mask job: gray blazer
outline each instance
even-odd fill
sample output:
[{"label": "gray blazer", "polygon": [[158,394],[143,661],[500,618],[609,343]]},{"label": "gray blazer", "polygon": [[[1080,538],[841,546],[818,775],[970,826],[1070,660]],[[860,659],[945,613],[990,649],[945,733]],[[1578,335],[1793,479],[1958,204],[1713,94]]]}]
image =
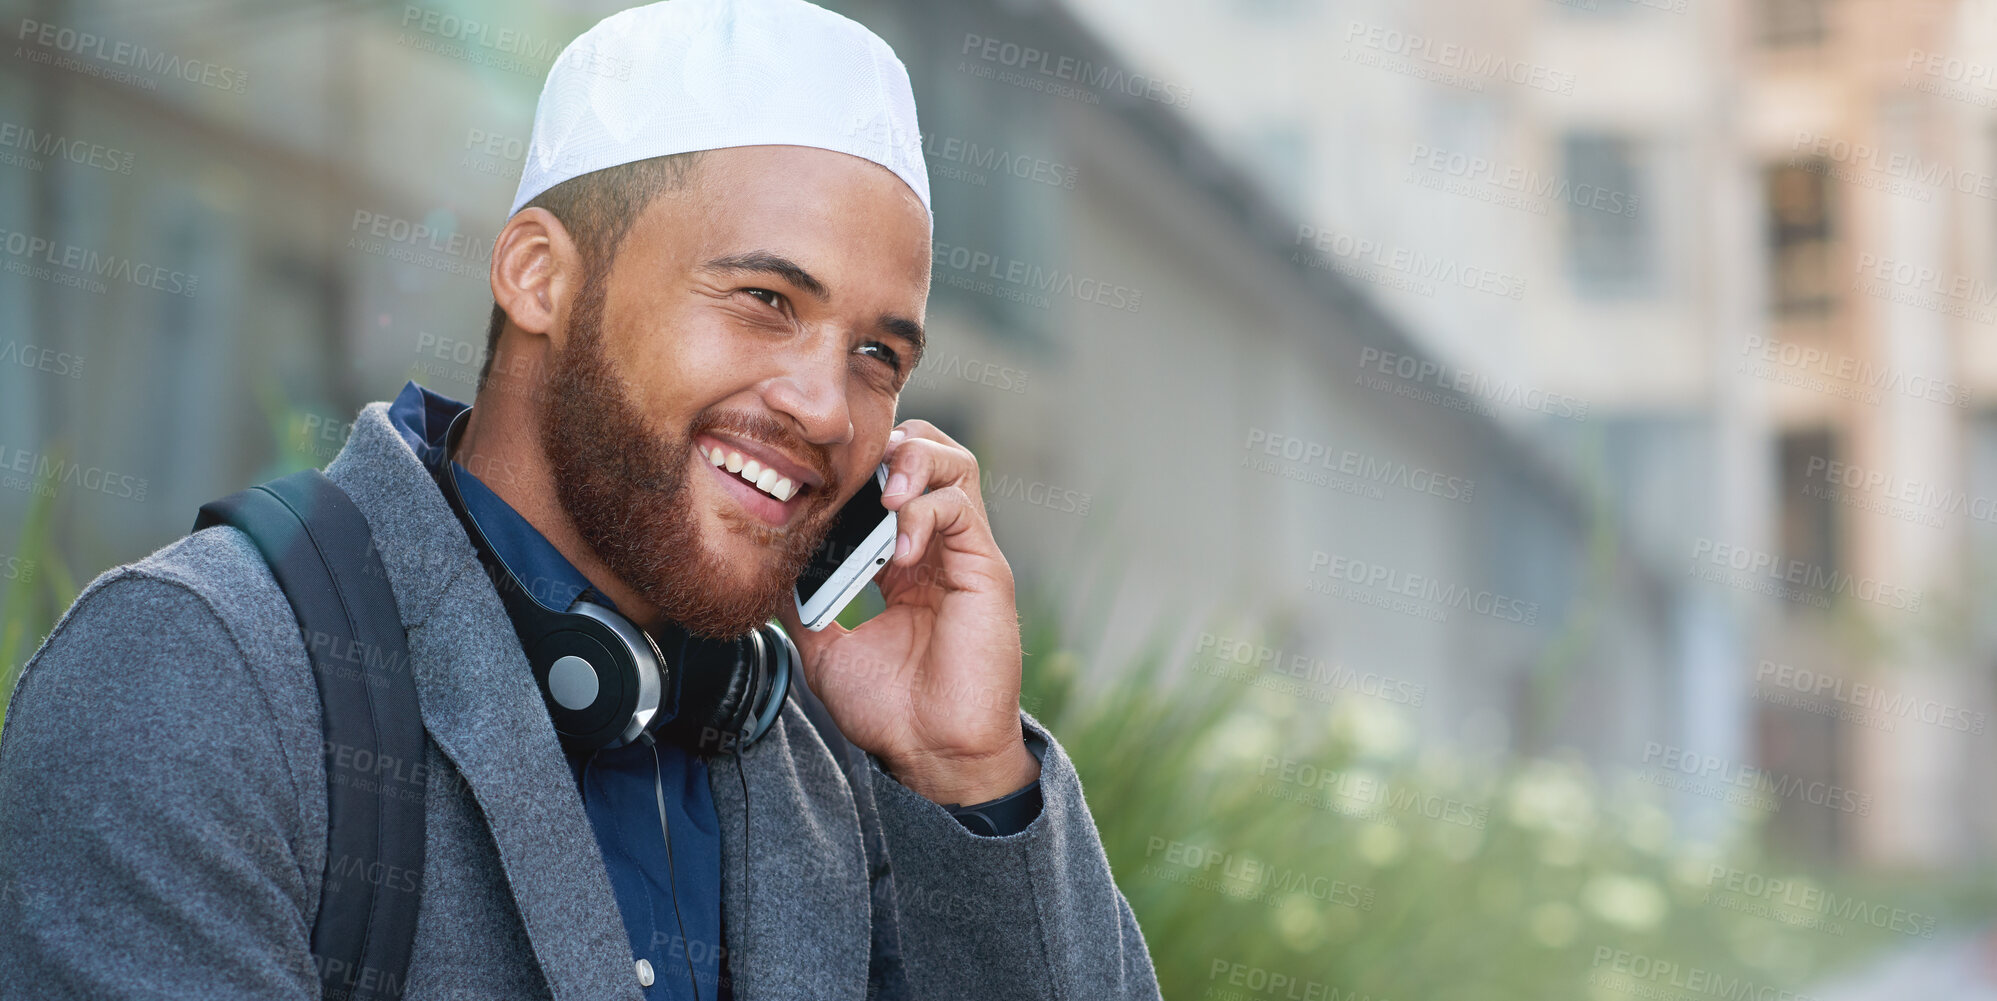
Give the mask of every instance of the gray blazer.
[{"label": "gray blazer", "polygon": [[[0,739],[0,998],[310,999],[320,995],[307,944],[326,865],[326,782],[317,691],[292,610],[247,536],[215,526],[93,579],[23,670]],[[898,956],[913,998],[1156,998],[1156,976],[1131,909],[1115,885],[1070,758],[1028,713],[1022,725],[1045,738],[1042,815],[1020,834],[980,838],[859,753],[842,768],[792,697],[772,730],[734,764],[723,758],[709,771],[721,832],[725,963],[738,999],[856,999],[893,993],[894,980],[869,992],[870,955]],[[371,525],[405,625],[422,718],[429,734],[426,859],[407,998],[641,999],[628,942],[593,832],[514,631],[454,514],[379,402],[366,406],[327,475],[350,494]]]}]

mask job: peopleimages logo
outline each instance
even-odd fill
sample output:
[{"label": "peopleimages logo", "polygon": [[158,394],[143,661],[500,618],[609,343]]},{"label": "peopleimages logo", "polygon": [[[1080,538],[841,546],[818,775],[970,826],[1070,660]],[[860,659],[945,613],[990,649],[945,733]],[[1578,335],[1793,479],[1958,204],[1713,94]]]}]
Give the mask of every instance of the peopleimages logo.
[{"label": "peopleimages logo", "polygon": [[541,64],[551,63],[562,49],[562,43],[553,38],[537,37],[513,28],[500,27],[445,11],[413,5],[405,5],[402,18],[402,27],[430,34],[443,39],[479,46]]},{"label": "peopleimages logo", "polygon": [[1320,230],[1308,224],[1299,224],[1294,246],[1307,247],[1315,252],[1308,264],[1321,268],[1335,259],[1395,272],[1422,281],[1452,285],[1512,300],[1522,299],[1526,284],[1523,277],[1401,247],[1385,245],[1373,240]]},{"label": "peopleimages logo", "polygon": [[1700,561],[1774,583],[1786,583],[1807,589],[1804,595],[1819,598],[1842,595],[1908,612],[1919,612],[1923,602],[1922,591],[1867,577],[1861,577],[1800,560],[1783,558],[1767,551],[1700,538],[1695,540],[1692,555],[1695,571]]},{"label": "peopleimages logo", "polygon": [[1805,880],[1786,880],[1730,867],[1715,865],[1710,867],[1707,887],[1807,912],[1899,933],[1911,937],[1932,938],[1937,922],[1934,916],[1887,905],[1872,903],[1817,886]]},{"label": "peopleimages logo", "polygon": [[[1587,401],[1506,379],[1500,379],[1425,358],[1366,346],[1361,348],[1359,362],[1360,371],[1354,382],[1398,392],[1394,387],[1372,377],[1367,370],[1398,378],[1409,386],[1432,385],[1440,390],[1461,394],[1472,403],[1498,403],[1561,418],[1585,421],[1590,405]],[[1428,400],[1453,405],[1448,399]]]},{"label": "peopleimages logo", "polygon": [[[1820,456],[1810,456],[1805,463],[1805,479],[1822,479],[1826,484],[1935,512],[1965,516],[1980,521],[1997,522],[1997,499],[1984,495],[1971,495],[1946,485],[1911,479],[1879,469],[1869,468]],[[1805,492],[1812,496],[1826,496],[1826,492],[1811,492],[1809,488],[1816,484],[1804,483]]]},{"label": "peopleimages logo", "polygon": [[[1210,967],[1208,988],[1201,996],[1224,1001],[1264,1001],[1271,998],[1286,1001],[1387,1001],[1312,979],[1301,979],[1295,976],[1266,968],[1215,957]],[[1222,984],[1246,990],[1226,989]]]},{"label": "peopleimages logo", "polygon": [[1510,58],[1455,42],[1440,42],[1434,38],[1382,25],[1353,20],[1348,23],[1343,41],[1386,54],[1428,64],[1461,75],[1461,80],[1449,75],[1438,81],[1457,85],[1463,83],[1478,84],[1485,79],[1499,80],[1564,96],[1574,93],[1576,79],[1574,74],[1532,62]]},{"label": "peopleimages logo", "polygon": [[1391,678],[1372,672],[1362,672],[1301,653],[1291,653],[1253,641],[1202,632],[1197,641],[1194,654],[1208,661],[1255,667],[1273,674],[1343,691],[1354,691],[1392,703],[1405,704],[1415,708],[1422,707],[1427,691],[1426,685]]},{"label": "peopleimages logo", "polygon": [[1605,963],[1610,971],[1623,977],[1700,995],[1709,995],[1733,1001],[1817,1001],[1811,996],[1698,967],[1599,945],[1594,953],[1589,983],[1612,989],[1623,989],[1600,972]]},{"label": "peopleimages logo", "polygon": [[923,152],[929,157],[941,161],[935,168],[938,173],[979,186],[985,185],[984,172],[989,171],[1072,191],[1076,184],[1077,168],[1041,157],[1016,154],[1009,150],[955,137],[939,137],[932,133],[922,139]]},{"label": "peopleimages logo", "polygon": [[[1311,762],[1265,755],[1257,775],[1265,779],[1255,790],[1264,795],[1326,811],[1378,820],[1388,817],[1390,810],[1477,830],[1486,829],[1490,808],[1388,782],[1367,770],[1323,768]],[[1377,810],[1361,810],[1370,806],[1383,807]]]},{"label": "peopleimages logo", "polygon": [[1380,483],[1463,503],[1473,501],[1475,480],[1450,475],[1396,460],[1382,459],[1351,449],[1336,449],[1324,443],[1250,427],[1243,448],[1309,467],[1314,465],[1371,483]]},{"label": "peopleimages logo", "polygon": [[1771,795],[1777,799],[1793,799],[1815,806],[1821,806],[1858,816],[1871,816],[1872,796],[1820,781],[1807,782],[1797,777],[1741,764],[1716,755],[1705,755],[1673,745],[1647,741],[1642,762],[1665,770]]},{"label": "peopleimages logo", "polygon": [[1925,160],[1915,154],[1889,151],[1863,143],[1853,142],[1800,129],[1792,140],[1792,151],[1867,170],[1887,176],[1983,198],[1997,197],[1997,177],[1985,172],[1964,169],[1943,160]]},{"label": "peopleimages logo", "polygon": [[1930,725],[1975,734],[1983,733],[1989,720],[1986,713],[1929,699],[1923,699],[1877,685],[1860,682],[1849,683],[1844,678],[1762,658],[1757,668],[1756,682],[1773,685],[1895,718],[1904,719],[1910,716]]},{"label": "peopleimages logo", "polygon": [[1405,572],[1400,569],[1319,550],[1313,552],[1309,565],[1309,573],[1416,600],[1449,609],[1467,608],[1473,612],[1503,621],[1528,625],[1536,625],[1540,604],[1489,590],[1447,583],[1432,575]]},{"label": "peopleimages logo", "polygon": [[[68,484],[122,499],[146,500],[147,479],[109,472],[99,467],[88,467],[46,454],[0,444],[0,481],[17,488],[29,487],[40,488]],[[21,474],[34,477],[30,480],[5,474]]]},{"label": "peopleimages logo", "polygon": [[192,297],[199,285],[199,277],[116,254],[101,253],[86,247],[21,232],[0,229],[0,250],[13,259],[5,270],[17,273],[47,270],[35,268],[36,262],[43,263],[65,270],[54,274],[67,273],[77,278],[107,278],[178,295]]},{"label": "peopleimages logo", "polygon": [[1411,147],[1408,166],[1425,170],[1436,176],[1487,186],[1515,194],[1528,201],[1516,206],[1543,213],[1543,203],[1562,203],[1630,218],[1638,216],[1641,197],[1635,194],[1586,183],[1576,183],[1560,175],[1544,173],[1519,165],[1502,163],[1483,157],[1417,143]]},{"label": "peopleimages logo", "polygon": [[0,368],[12,364],[60,376],[81,377],[84,359],[77,355],[50,347],[41,347],[16,341],[10,341],[0,348]]},{"label": "peopleimages logo", "polygon": [[[1827,391],[1847,382],[1853,384],[1850,389],[1864,391],[1864,395],[1855,396],[1859,401],[1877,405],[1880,392],[1890,392],[1964,409],[1968,408],[1970,395],[1966,387],[1887,365],[1878,365],[1851,355],[1831,352],[1823,348],[1752,334],[1743,340],[1740,352],[1742,357],[1775,365],[1801,373],[1823,375],[1834,382],[1822,384]],[[1746,374],[1763,374],[1743,369]]]},{"label": "peopleimages logo", "polygon": [[16,556],[7,556],[0,559],[0,579],[25,583],[33,581],[37,565],[32,561]]},{"label": "peopleimages logo", "polygon": [[1927,75],[1952,82],[1975,86],[1988,90],[1997,90],[1997,64],[1978,60],[1967,60],[1945,53],[1931,52],[1917,48],[1908,50],[1903,69],[1910,70],[1918,69]]},{"label": "peopleimages logo", "polygon": [[1873,297],[1987,324],[1997,321],[1997,312],[1989,308],[1997,303],[1997,285],[1965,274],[1945,272],[1936,267],[1900,260],[1882,259],[1871,253],[1860,253],[1855,273],[1863,280],[1853,282],[1853,289]]},{"label": "peopleimages logo", "polygon": [[246,71],[197,60],[192,60],[125,41],[116,41],[97,34],[23,18],[17,32],[17,41],[27,42],[44,50],[42,62],[47,62],[50,53],[61,53],[66,57],[87,59],[111,65],[132,68],[159,76],[171,77],[239,94],[246,91],[248,75]]},{"label": "peopleimages logo", "polygon": [[1303,894],[1321,902],[1371,911],[1376,896],[1373,889],[1330,877],[1285,867],[1278,869],[1266,861],[1217,847],[1151,836],[1147,842],[1146,859],[1161,858],[1165,863],[1214,875],[1222,880],[1231,881],[1251,900],[1269,894]]},{"label": "peopleimages logo", "polygon": [[1083,84],[1101,91],[1112,91],[1181,108],[1189,107],[1191,89],[1141,74],[1128,73],[1117,67],[1102,65],[999,39],[967,32],[959,53],[1012,69],[1027,71],[1060,80]]},{"label": "peopleimages logo", "polygon": [[136,154],[100,144],[86,142],[9,121],[0,121],[0,146],[41,157],[63,160],[109,172],[127,175],[132,174]]},{"label": "peopleimages logo", "polygon": [[1013,287],[1047,309],[1045,293],[1103,305],[1128,312],[1136,312],[1141,304],[1143,291],[1091,277],[1082,277],[1066,269],[1046,267],[1013,258],[1002,258],[992,252],[939,242],[933,243],[933,265],[957,272],[959,277],[975,280],[988,279]]}]

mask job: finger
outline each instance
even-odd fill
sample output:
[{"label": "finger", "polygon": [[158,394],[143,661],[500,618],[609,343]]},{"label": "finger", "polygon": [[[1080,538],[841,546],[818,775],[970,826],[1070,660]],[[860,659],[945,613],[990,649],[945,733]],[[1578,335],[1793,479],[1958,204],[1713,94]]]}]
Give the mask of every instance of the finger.
[{"label": "finger", "polygon": [[890,436],[891,444],[905,439],[924,439],[934,441],[951,447],[964,448],[961,444],[932,423],[919,418],[909,418],[896,425]]},{"label": "finger", "polygon": [[952,485],[964,488],[967,497],[975,498],[978,510],[983,509],[977,460],[967,449],[926,438],[909,438],[900,443],[889,455],[889,478],[883,491],[882,504],[890,510],[901,510],[903,505],[929,491]]},{"label": "finger", "polygon": [[909,566],[919,565],[937,540],[965,552],[981,556],[998,557],[997,549],[985,520],[961,486],[952,484],[908,500],[897,513],[897,546],[890,565]]},{"label": "finger", "polygon": [[[891,461],[894,454],[902,443],[909,441],[926,441],[951,449],[960,450],[967,456],[971,455],[970,451],[930,422],[917,418],[910,418],[895,426],[890,432],[888,448],[883,457],[883,461]],[[975,467],[975,456],[970,460]]]}]

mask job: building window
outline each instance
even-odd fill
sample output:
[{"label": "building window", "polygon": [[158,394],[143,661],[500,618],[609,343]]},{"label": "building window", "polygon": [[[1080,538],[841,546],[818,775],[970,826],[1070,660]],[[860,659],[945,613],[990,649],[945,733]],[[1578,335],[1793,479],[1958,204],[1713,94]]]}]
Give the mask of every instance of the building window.
[{"label": "building window", "polygon": [[1771,279],[1773,283],[1771,302],[1777,316],[1788,318],[1827,315],[1833,304],[1833,281],[1830,263],[1832,228],[1828,163],[1813,161],[1809,163],[1787,163],[1769,167],[1765,173]]},{"label": "building window", "polygon": [[1610,295],[1647,291],[1652,275],[1652,246],[1647,221],[1651,209],[1642,195],[1635,143],[1624,136],[1578,132],[1563,138],[1563,173],[1568,267],[1582,293]]},{"label": "building window", "polygon": [[1825,38],[1828,0],[1757,0],[1754,6],[1759,39],[1763,46],[1773,48],[1813,46],[1821,45]]},{"label": "building window", "polygon": [[[1779,438],[1779,543],[1782,556],[1807,566],[1812,576],[1825,576],[1841,567],[1835,486],[1825,480],[1822,471],[1829,462],[1840,459],[1838,436],[1828,428],[1786,432]],[[1817,589],[1805,587],[1797,589],[1815,595]]]}]

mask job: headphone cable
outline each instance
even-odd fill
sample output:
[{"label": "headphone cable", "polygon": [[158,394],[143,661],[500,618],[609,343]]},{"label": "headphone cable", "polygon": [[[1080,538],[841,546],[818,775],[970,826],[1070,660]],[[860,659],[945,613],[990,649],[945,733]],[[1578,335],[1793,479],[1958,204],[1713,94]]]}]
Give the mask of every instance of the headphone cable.
[{"label": "headphone cable", "polygon": [[667,854],[671,895],[676,923],[695,1001],[699,1001],[698,983],[691,961],[691,944],[687,938],[677,901],[677,883],[674,865],[669,827],[662,786],[662,767],[656,742],[648,729],[640,736],[651,749],[655,760],[655,797]]},{"label": "headphone cable", "polygon": [[[752,829],[750,822],[749,790],[742,761],[742,751],[738,748],[734,756],[743,795],[744,813],[743,879],[744,918],[743,926],[746,939],[750,925],[751,908],[753,904],[753,895],[750,891],[749,872],[749,839]],[[731,996],[734,972],[731,965]]]}]

